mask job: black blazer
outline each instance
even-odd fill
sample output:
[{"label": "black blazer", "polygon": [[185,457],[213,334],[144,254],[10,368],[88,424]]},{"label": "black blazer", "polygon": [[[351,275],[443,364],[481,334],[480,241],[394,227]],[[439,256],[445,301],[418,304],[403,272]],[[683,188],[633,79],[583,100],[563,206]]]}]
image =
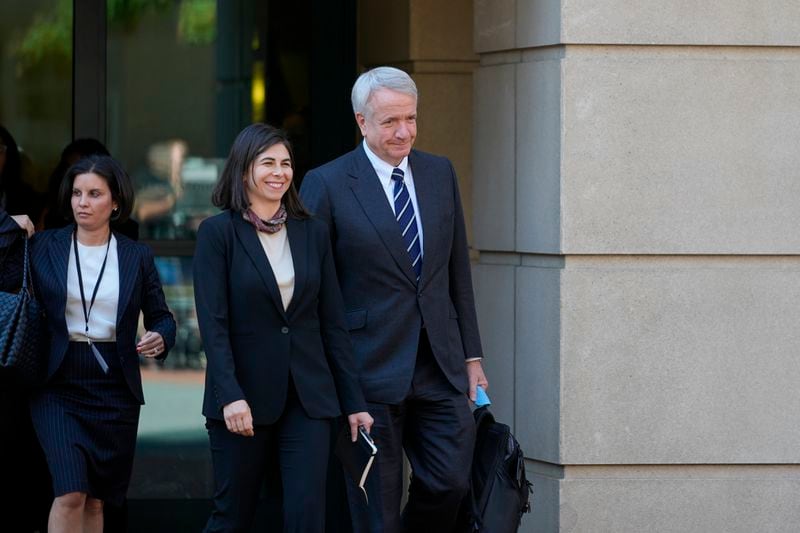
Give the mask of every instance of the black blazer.
[{"label": "black blazer", "polygon": [[423,231],[423,262],[420,280],[418,284],[393,211],[377,176],[360,144],[355,150],[311,171],[305,176],[301,190],[302,199],[314,214],[329,223],[337,270],[363,391],[368,401],[398,403],[407,394],[412,380],[421,328],[425,327],[435,359],[453,386],[466,393],[468,387],[465,358],[482,357],[473,292],[465,226],[455,171],[448,159],[414,150],[409,155]]},{"label": "black blazer", "polygon": [[[139,357],[136,351],[136,336],[140,311],[144,316],[144,325],[147,330],[157,332],[163,337],[166,350],[158,357],[163,360],[175,341],[176,324],[166,304],[164,295],[154,263],[152,251],[145,245],[135,242],[115,231],[119,268],[119,297],[116,327],[116,344],[126,382],[135,398],[143,405],[144,401],[139,368]],[[70,249],[75,226],[71,225],[60,229],[38,232],[30,239],[31,266],[35,294],[45,308],[50,339],[46,379],[50,379],[59,368],[67,351],[69,340],[65,316],[67,292],[67,280]],[[0,233],[14,228],[0,220]],[[7,219],[12,225],[14,220]]]},{"label": "black blazer", "polygon": [[347,414],[367,410],[355,373],[340,292],[338,288],[327,228],[323,222],[313,219],[301,220],[290,218],[286,224],[295,274],[294,292],[288,309],[284,311],[277,283],[254,227],[237,212],[225,211],[204,221],[199,228],[194,263],[195,299],[201,335],[208,363],[203,410],[205,417],[221,420],[224,405],[243,398],[249,403],[255,424],[264,425],[274,423],[283,413],[290,373],[301,403],[311,418],[337,417],[343,411]]}]

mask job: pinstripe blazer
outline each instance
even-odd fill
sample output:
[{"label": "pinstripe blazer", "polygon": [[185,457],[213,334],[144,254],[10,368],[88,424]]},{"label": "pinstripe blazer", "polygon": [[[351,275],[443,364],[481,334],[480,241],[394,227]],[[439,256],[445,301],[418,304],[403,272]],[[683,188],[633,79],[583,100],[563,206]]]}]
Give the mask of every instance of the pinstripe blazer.
[{"label": "pinstripe blazer", "polygon": [[[144,316],[144,325],[147,330],[159,333],[165,341],[165,351],[159,358],[164,358],[175,342],[176,324],[167,306],[151,251],[147,246],[137,243],[114,231],[116,239],[119,268],[119,297],[116,328],[116,339],[117,349],[126,382],[133,395],[140,403],[144,403],[136,346],[136,335],[140,310]],[[31,263],[34,288],[37,297],[45,308],[50,339],[46,379],[50,379],[60,367],[68,347],[69,340],[65,316],[67,293],[67,278],[71,240],[75,225],[36,233],[30,241]],[[7,236],[15,229],[9,224],[15,224],[13,220],[0,218],[0,247],[8,240]]]}]

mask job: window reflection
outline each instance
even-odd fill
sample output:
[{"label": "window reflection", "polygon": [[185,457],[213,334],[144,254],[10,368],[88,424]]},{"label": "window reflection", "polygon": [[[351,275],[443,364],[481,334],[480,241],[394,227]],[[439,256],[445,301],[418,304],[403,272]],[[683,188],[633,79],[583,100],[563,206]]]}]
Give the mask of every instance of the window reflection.
[{"label": "window reflection", "polygon": [[55,165],[62,149],[70,140],[72,116],[72,0],[4,0],[0,6],[0,123],[8,132],[0,142],[3,147],[0,156],[0,206],[15,214],[28,214],[35,223],[39,221],[50,171]]},{"label": "window reflection", "polygon": [[151,144],[147,150],[146,164],[135,171],[132,176],[136,190],[136,202],[132,216],[140,223],[140,238],[152,240],[185,239],[194,239],[200,222],[217,211],[210,203],[211,193],[223,163],[221,159],[212,158],[188,157],[188,143],[180,138]]},{"label": "window reflection", "polygon": [[147,403],[142,407],[138,432],[137,449],[129,497],[135,499],[170,498],[207,498],[211,493],[211,471],[207,447],[207,438],[200,410],[203,392],[206,360],[199,335],[194,305],[191,257],[160,256],[155,261],[169,307],[177,322],[176,343],[164,363],[142,358],[143,387]]},{"label": "window reflection", "polygon": [[180,369],[203,370],[206,365],[205,355],[202,350],[194,304],[194,296],[192,280],[192,257],[157,257],[155,261],[169,307],[176,319],[177,325],[176,344],[163,364],[163,368],[172,369]]},{"label": "window reflection", "polygon": [[210,195],[202,191],[206,182],[215,180],[218,173],[217,159],[225,156],[216,149],[218,126],[216,121],[217,3],[212,0],[182,0],[178,2],[126,2],[108,0],[108,148],[130,172],[137,193],[133,216],[140,225],[140,239],[147,241],[193,240],[200,220],[217,211],[211,206]]}]

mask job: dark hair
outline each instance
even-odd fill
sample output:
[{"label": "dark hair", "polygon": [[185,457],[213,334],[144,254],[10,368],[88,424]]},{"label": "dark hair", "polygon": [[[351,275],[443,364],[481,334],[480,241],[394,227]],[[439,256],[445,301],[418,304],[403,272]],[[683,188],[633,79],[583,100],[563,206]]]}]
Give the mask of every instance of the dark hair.
[{"label": "dark hair", "polygon": [[8,191],[12,188],[17,186],[21,181],[21,159],[17,143],[6,128],[0,126],[0,142],[7,147],[5,164],[2,170],[0,170],[0,190]]},{"label": "dark hair", "polygon": [[110,156],[98,155],[93,155],[80,160],[68,169],[61,183],[59,191],[58,202],[63,215],[69,220],[73,220],[71,201],[73,187],[76,176],[83,174],[93,173],[104,178],[108,185],[113,199],[118,205],[117,214],[112,216],[112,221],[122,223],[127,220],[132,210],[134,201],[134,190],[129,176],[117,161]]},{"label": "dark hair", "polygon": [[[239,212],[245,212],[250,205],[243,177],[250,175],[257,156],[269,148],[278,144],[284,145],[289,152],[291,163],[294,170],[294,158],[291,144],[285,132],[267,124],[255,123],[243,129],[235,139],[219,180],[212,194],[212,203],[219,208],[228,209]],[[293,179],[283,198],[284,203],[288,216],[298,219],[308,218],[310,214],[301,201],[295,187]]]},{"label": "dark hair", "polygon": [[[67,171],[71,164],[71,160],[75,159],[79,160],[92,155],[100,155],[109,156],[110,154],[107,149],[99,140],[92,138],[81,138],[73,141],[63,149],[58,164],[51,174],[48,181],[47,202],[47,213],[45,219],[45,228],[55,228],[64,226],[64,221],[60,213],[60,187]],[[71,209],[68,215],[70,221],[72,218]]]}]

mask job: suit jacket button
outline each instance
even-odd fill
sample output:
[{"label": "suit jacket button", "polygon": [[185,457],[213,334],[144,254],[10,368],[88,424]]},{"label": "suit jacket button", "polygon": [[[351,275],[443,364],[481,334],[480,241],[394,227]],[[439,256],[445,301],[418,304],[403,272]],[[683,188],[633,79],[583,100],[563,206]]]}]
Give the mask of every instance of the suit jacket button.
[{"label": "suit jacket button", "polygon": [[289,332],[289,328],[285,326],[281,328],[281,333],[286,334],[290,333]]}]

